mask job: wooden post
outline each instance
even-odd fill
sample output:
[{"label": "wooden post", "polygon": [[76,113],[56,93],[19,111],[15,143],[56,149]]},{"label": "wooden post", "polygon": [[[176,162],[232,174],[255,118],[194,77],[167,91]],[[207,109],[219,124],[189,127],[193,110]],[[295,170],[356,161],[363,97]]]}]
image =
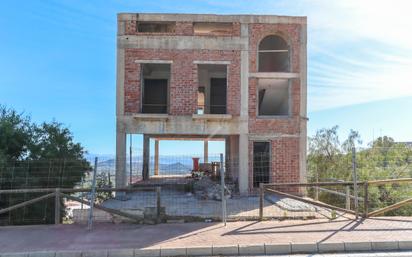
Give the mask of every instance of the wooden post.
[{"label": "wooden post", "polygon": [[88,230],[90,230],[92,229],[93,217],[93,213],[95,197],[96,189],[96,179],[97,167],[98,159],[99,158],[95,157],[95,161],[94,168],[92,184],[91,194],[90,201],[91,205],[90,206],[88,222]]},{"label": "wooden post", "polygon": [[60,224],[60,215],[61,211],[60,200],[60,188],[56,188],[55,191],[55,225]]},{"label": "wooden post", "polygon": [[348,210],[350,210],[351,206],[350,191],[350,187],[348,186],[346,186],[346,201],[345,208]]},{"label": "wooden post", "polygon": [[261,222],[263,219],[264,197],[264,185],[265,184],[261,183],[259,185],[259,196],[260,194],[259,203],[259,218]]},{"label": "wooden post", "polygon": [[161,221],[161,187],[156,187],[156,203],[157,219],[157,223],[160,223]]},{"label": "wooden post", "polygon": [[368,208],[369,204],[368,187],[368,181],[365,181],[364,186],[364,218],[368,218]]},{"label": "wooden post", "polygon": [[357,220],[359,215],[358,194],[358,186],[357,181],[356,162],[356,150],[353,146],[352,151],[352,166],[354,191],[354,202],[355,214]]},{"label": "wooden post", "polygon": [[[315,200],[318,201],[319,199],[319,188],[317,185],[315,188]],[[319,176],[317,168],[316,169],[316,183],[320,182],[319,181]]]}]

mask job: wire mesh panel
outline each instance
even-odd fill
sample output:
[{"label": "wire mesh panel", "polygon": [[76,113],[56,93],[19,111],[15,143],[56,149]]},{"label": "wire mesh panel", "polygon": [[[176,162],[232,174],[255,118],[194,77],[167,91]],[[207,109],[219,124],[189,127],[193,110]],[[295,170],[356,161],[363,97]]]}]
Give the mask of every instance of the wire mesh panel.
[{"label": "wire mesh panel", "polygon": [[[116,188],[116,160],[111,158],[99,158],[96,166],[90,160],[49,160],[0,162],[0,225],[32,224],[48,224],[56,222],[56,198],[60,199],[59,222],[72,223],[86,223],[88,219],[93,173],[96,169],[96,194],[93,198],[96,207],[92,220],[103,222],[132,222],[151,223],[178,219],[188,221],[220,220],[222,216],[222,208],[226,208],[226,215],[229,220],[260,219],[301,219],[324,218],[333,219],[343,217],[352,218],[357,214],[362,215],[381,216],[385,215],[408,216],[412,214],[412,177],[412,149],[405,147],[373,147],[337,153],[332,157],[309,155],[306,183],[301,183],[300,178],[296,179],[291,169],[296,161],[292,152],[285,152],[283,160],[277,159],[264,143],[253,145],[254,152],[249,159],[248,168],[249,190],[240,192],[239,184],[241,160],[224,156],[222,164],[220,160],[220,154],[209,154],[207,161],[203,156],[192,155],[160,156],[148,159],[149,177],[143,180],[143,157],[137,156],[124,158],[124,170],[117,172],[126,176],[126,188]],[[32,201],[36,202],[7,211],[11,207]],[[225,170],[224,185],[220,181],[221,170]],[[55,189],[60,189],[59,198],[54,197]],[[222,204],[222,190],[227,204]],[[3,190],[20,190],[19,194]],[[262,195],[261,185],[266,185]],[[358,182],[354,182],[355,174]]]}]

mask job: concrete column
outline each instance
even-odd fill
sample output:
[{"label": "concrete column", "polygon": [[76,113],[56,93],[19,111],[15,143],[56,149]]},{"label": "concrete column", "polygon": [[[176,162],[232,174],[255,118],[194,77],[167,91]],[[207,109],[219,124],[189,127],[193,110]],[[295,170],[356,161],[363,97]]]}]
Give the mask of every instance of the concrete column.
[{"label": "concrete column", "polygon": [[249,157],[248,143],[249,145],[248,139],[248,135],[244,134],[240,134],[239,139],[239,180],[238,178],[239,184],[239,191],[241,194],[245,194],[248,192],[249,182],[249,165],[248,161]]},{"label": "concrete column", "polygon": [[149,179],[149,175],[150,155],[150,138],[149,136],[145,134],[144,136],[143,143],[143,163],[142,174],[143,180],[147,180]]},{"label": "concrete column", "polygon": [[239,143],[238,147],[239,151],[238,160],[238,176],[239,190],[241,194],[247,194],[249,185],[249,162],[248,139],[248,135],[249,131],[248,126],[249,98],[248,100],[249,94],[249,43],[248,45],[249,35],[248,24],[241,24],[241,37],[245,40],[246,44],[245,49],[242,49],[241,54],[241,72],[240,77],[241,89],[241,99],[240,122],[241,120],[240,128]]},{"label": "concrete column", "polygon": [[230,136],[229,147],[229,153],[230,165],[233,179],[238,179],[239,175],[239,137],[236,135],[232,135]]},{"label": "concrete column", "polygon": [[307,123],[308,119],[307,114],[307,25],[305,24],[302,28],[301,32],[300,53],[300,100],[301,98],[300,105],[300,138],[299,142],[300,152],[300,166],[300,182],[306,182],[307,170],[306,171],[307,159],[306,161],[307,155]]},{"label": "concrete column", "polygon": [[204,163],[208,163],[208,141],[206,140],[204,140]]},{"label": "concrete column", "polygon": [[116,182],[115,180],[116,187],[125,187],[126,185],[126,133],[118,130],[116,136]]},{"label": "concrete column", "polygon": [[154,161],[154,175],[159,175],[159,140],[157,139],[155,139],[155,144]]}]

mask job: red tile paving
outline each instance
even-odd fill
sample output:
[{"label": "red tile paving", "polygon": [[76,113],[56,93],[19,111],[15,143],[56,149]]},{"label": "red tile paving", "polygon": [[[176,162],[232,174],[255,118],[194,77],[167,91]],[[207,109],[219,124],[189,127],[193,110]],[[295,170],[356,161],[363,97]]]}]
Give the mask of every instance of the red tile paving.
[{"label": "red tile paving", "polygon": [[86,231],[86,225],[52,225],[0,227],[0,252],[11,252],[55,250],[79,250],[102,249],[177,247],[184,247],[228,245],[275,244],[288,243],[331,242],[403,241],[412,239],[412,217],[393,217],[391,218],[379,218],[355,221],[349,220],[309,220],[305,221],[299,220],[252,222],[248,221],[242,222],[229,222],[225,228],[221,223],[193,223],[148,225],[124,224],[110,224],[96,223],[92,231]]}]

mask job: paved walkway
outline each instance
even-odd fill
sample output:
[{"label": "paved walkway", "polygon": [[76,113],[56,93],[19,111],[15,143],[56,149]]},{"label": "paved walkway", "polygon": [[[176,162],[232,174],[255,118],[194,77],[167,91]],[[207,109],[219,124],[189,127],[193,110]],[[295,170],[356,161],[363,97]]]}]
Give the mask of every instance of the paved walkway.
[{"label": "paved walkway", "polygon": [[221,223],[194,223],[172,224],[146,225],[96,223],[92,231],[87,231],[85,225],[49,225],[0,227],[0,252],[52,251],[69,250],[123,249],[151,249],[168,248],[237,245],[278,244],[288,244],[349,242],[412,241],[412,217],[395,217],[391,218],[379,218],[356,221],[348,220],[339,220],[331,221],[318,219],[305,221],[299,220],[252,222],[229,222],[225,228]]},{"label": "paved walkway", "polygon": [[[162,190],[161,199],[162,206],[164,206],[167,215],[174,217],[183,217],[220,218],[222,211],[222,202],[213,200],[203,200],[199,199],[192,194],[176,190],[167,190]],[[274,195],[268,195],[264,202],[263,217],[268,218],[325,218],[321,215],[331,216],[330,212],[324,209],[306,204],[295,200],[282,197],[278,197]],[[244,197],[234,197],[227,200],[227,213],[229,218],[237,219],[244,218],[255,218],[259,217],[259,196],[246,196]],[[114,209],[135,210],[139,210],[143,211],[144,207],[155,207],[156,201],[156,194],[153,192],[146,192],[137,192],[126,194],[130,199],[126,201],[111,199],[104,201],[103,206]]]}]

